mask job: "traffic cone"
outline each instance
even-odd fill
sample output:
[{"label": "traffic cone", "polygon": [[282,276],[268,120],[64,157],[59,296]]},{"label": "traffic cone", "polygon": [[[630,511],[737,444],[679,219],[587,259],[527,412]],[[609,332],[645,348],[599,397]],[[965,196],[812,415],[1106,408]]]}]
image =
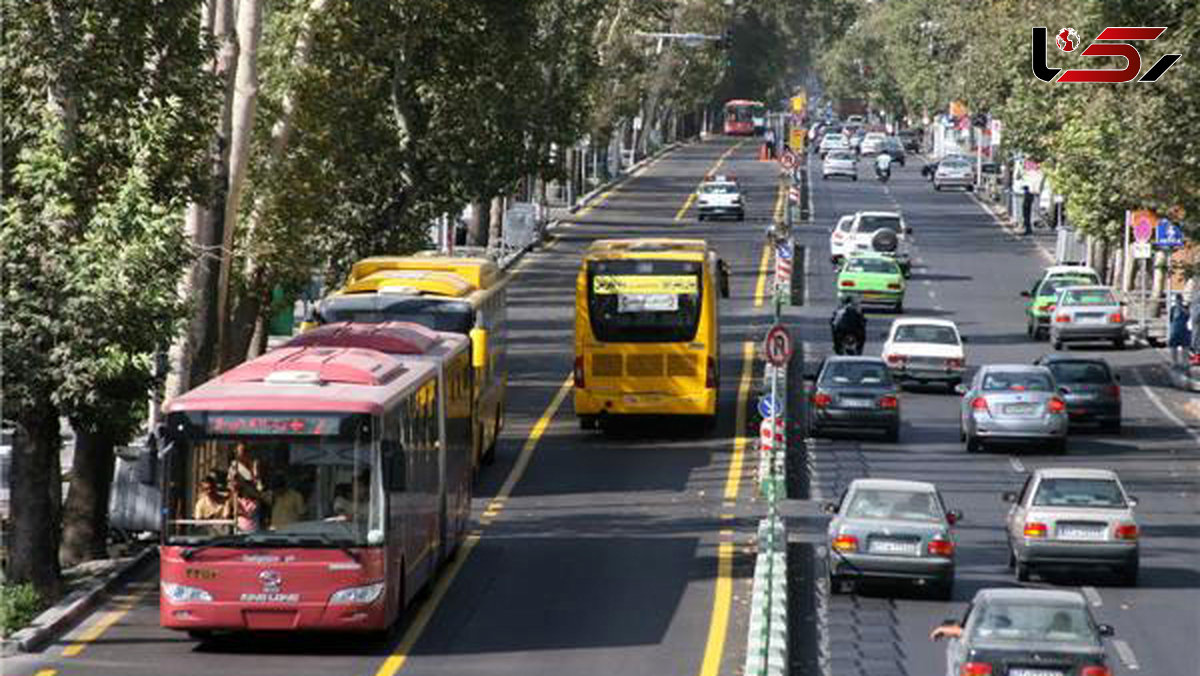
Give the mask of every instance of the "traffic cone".
[{"label": "traffic cone", "polygon": [[760,146],[759,161],[769,161],[769,157],[767,145],[763,142]]}]

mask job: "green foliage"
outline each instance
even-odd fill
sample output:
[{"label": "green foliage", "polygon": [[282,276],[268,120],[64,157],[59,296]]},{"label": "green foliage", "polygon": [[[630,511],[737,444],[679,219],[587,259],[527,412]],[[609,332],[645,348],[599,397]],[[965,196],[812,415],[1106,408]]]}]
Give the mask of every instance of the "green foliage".
[{"label": "green foliage", "polygon": [[31,584],[21,584],[19,585],[0,585],[0,636],[7,636],[25,627],[46,607]]}]

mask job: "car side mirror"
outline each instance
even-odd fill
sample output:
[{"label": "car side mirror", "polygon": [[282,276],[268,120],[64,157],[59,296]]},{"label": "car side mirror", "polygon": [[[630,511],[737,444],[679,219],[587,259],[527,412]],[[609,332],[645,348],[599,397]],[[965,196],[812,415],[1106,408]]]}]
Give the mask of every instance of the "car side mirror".
[{"label": "car side mirror", "polygon": [[728,264],[723,260],[718,260],[718,279],[720,294],[722,298],[730,298],[730,270]]},{"label": "car side mirror", "polygon": [[961,510],[954,509],[947,512],[946,514],[947,522],[952,525],[956,524],[963,519],[963,514]]},{"label": "car side mirror", "polygon": [[904,230],[904,234],[909,235],[913,234],[913,228],[910,226],[905,226]]},{"label": "car side mirror", "polygon": [[1111,625],[1105,624],[1099,624],[1097,627],[1098,634],[1102,637],[1111,637],[1115,635],[1115,630]]},{"label": "car side mirror", "polygon": [[827,514],[836,514],[838,510],[837,505],[831,502],[827,502],[822,505],[822,511]]},{"label": "car side mirror", "polygon": [[1070,394],[1070,390],[1068,387],[1064,386],[1059,386],[1058,391],[1062,394]]},{"label": "car side mirror", "polygon": [[136,478],[139,483],[146,486],[154,486],[158,484],[159,457],[157,444],[152,437],[145,447],[141,449],[136,458],[135,473]]},{"label": "car side mirror", "polygon": [[1029,291],[1024,290],[1020,292],[1020,297],[1025,298],[1032,298],[1032,295],[1030,291]]},{"label": "car side mirror", "polygon": [[1002,494],[1002,500],[1007,503],[1015,503],[1017,500],[1017,496],[1016,492],[1009,491]]},{"label": "car side mirror", "polygon": [[1127,500],[1128,504],[1132,507],[1136,507],[1139,503],[1138,497],[1134,496],[1127,496]]},{"label": "car side mirror", "polygon": [[966,385],[960,383],[954,386],[954,392],[960,395],[964,395],[968,392]]},{"label": "car side mirror", "polygon": [[959,335],[959,339],[962,344],[965,344],[969,342],[969,338],[966,336]]},{"label": "car side mirror", "polygon": [[887,331],[882,331],[884,332],[880,332],[878,337],[881,339],[885,340],[887,339],[889,335]]},{"label": "car side mirror", "polygon": [[1114,374],[1114,381],[1119,382],[1121,381],[1121,378],[1119,374]]}]

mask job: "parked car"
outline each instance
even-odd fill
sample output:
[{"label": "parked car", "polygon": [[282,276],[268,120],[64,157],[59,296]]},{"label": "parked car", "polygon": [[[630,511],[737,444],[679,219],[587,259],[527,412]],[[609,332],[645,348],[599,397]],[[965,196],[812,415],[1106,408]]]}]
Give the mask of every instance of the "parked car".
[{"label": "parked car", "polygon": [[879,358],[855,356],[831,356],[824,361],[816,377],[811,401],[810,432],[813,436],[820,436],[830,431],[881,431],[890,442],[898,441],[901,422],[900,391],[890,376],[886,364]]},{"label": "parked car", "polygon": [[934,632],[937,637],[944,628],[953,630],[946,646],[946,676],[1111,676],[1102,639],[1115,634],[1111,626],[1097,623],[1091,614],[1087,600],[1080,591],[1018,588],[986,588],[978,591],[961,619],[945,623]]},{"label": "parked car", "polygon": [[1068,423],[1065,400],[1061,397],[1052,373],[1047,367],[1016,364],[995,364],[980,367],[969,386],[958,386],[963,394],[960,419],[960,437],[969,453],[980,452],[991,442],[1017,442],[1044,445],[1053,453],[1066,452]]},{"label": "parked car", "polygon": [[1125,322],[1122,305],[1110,288],[1105,285],[1059,287],[1054,302],[1053,321],[1050,325],[1050,340],[1055,349],[1061,349],[1065,343],[1071,342],[1108,341],[1117,349],[1123,349],[1126,341]]},{"label": "parked car", "polygon": [[831,592],[839,593],[846,581],[882,580],[916,584],[928,589],[935,597],[945,600],[951,599],[954,580],[956,544],[952,528],[962,517],[961,511],[948,510],[936,487],[928,482],[887,479],[855,479],[836,503],[825,504],[824,510],[833,515],[828,528],[828,566]]},{"label": "parked car", "polygon": [[961,383],[965,367],[964,341],[953,321],[920,317],[903,317],[895,319],[885,337],[882,355],[894,378],[901,382],[915,382],[921,384],[934,382],[943,383],[952,388]]},{"label": "parked car", "polygon": [[903,312],[903,304],[906,286],[903,274],[896,260],[892,257],[876,253],[856,253],[843,259],[836,281],[836,291],[838,298],[855,297],[862,306],[882,306],[887,307],[898,313]]},{"label": "parked car", "polygon": [[857,182],[858,177],[857,170],[857,157],[851,152],[847,150],[834,150],[826,154],[822,163],[822,178],[827,179],[832,176],[845,176]]},{"label": "parked car", "polygon": [[1050,368],[1066,405],[1070,423],[1096,422],[1106,431],[1119,433],[1122,423],[1122,403],[1120,378],[1104,358],[1055,353],[1042,356],[1033,363]]},{"label": "parked car", "polygon": [[1009,564],[1020,581],[1027,581],[1035,570],[1052,567],[1091,570],[1097,567],[1106,567],[1116,571],[1124,585],[1136,585],[1139,568],[1139,527],[1133,511],[1138,501],[1126,493],[1116,473],[1106,469],[1080,468],[1041,468],[1030,475],[1019,493],[1004,493],[1004,500],[1012,504],[1006,519],[1006,533],[1010,553]]}]

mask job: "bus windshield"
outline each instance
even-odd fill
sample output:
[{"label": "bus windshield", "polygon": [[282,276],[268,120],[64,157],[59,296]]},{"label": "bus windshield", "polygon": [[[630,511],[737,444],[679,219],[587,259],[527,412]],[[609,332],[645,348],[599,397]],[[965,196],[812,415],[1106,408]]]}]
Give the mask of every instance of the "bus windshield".
[{"label": "bus windshield", "polygon": [[588,306],[592,331],[598,341],[643,343],[658,342],[680,342],[693,340],[698,327],[703,297],[701,263],[693,261],[636,259],[593,261],[588,264]]},{"label": "bus windshield", "polygon": [[475,325],[475,313],[469,302],[463,301],[454,301],[416,296],[395,296],[384,293],[357,294],[330,297],[323,301],[318,312],[320,323],[352,322],[361,323],[380,323],[390,321],[407,321],[416,323],[436,331],[444,331],[467,335]]},{"label": "bus windshield", "polygon": [[334,413],[220,412],[170,414],[170,429],[178,432],[168,458],[166,541],[172,545],[270,546],[315,546],[375,544],[382,541],[383,506],[382,485],[376,466],[370,415]]}]

